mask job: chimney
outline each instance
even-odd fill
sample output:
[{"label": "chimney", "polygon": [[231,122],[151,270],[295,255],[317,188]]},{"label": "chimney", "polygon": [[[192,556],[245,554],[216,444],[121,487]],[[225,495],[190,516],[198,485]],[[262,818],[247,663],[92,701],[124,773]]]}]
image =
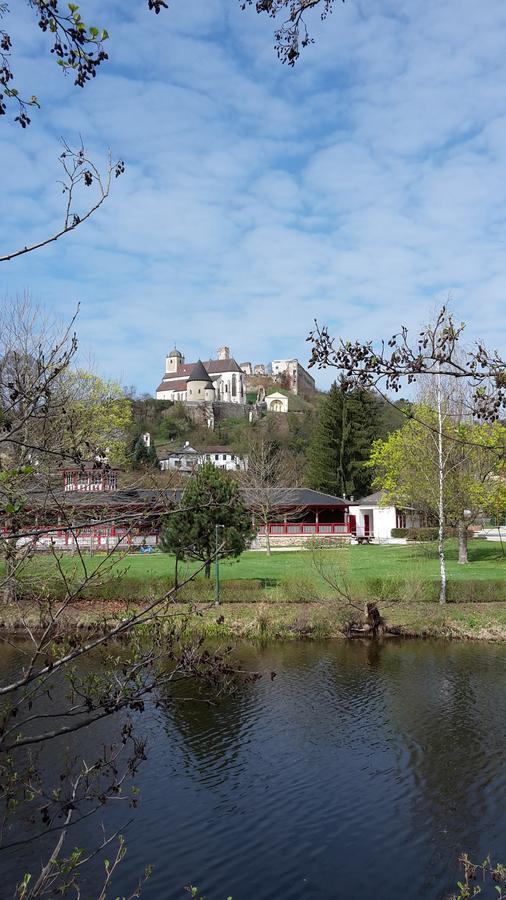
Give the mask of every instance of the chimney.
[{"label": "chimney", "polygon": [[217,356],[218,360],[226,360],[230,358],[230,351],[229,347],[225,346],[221,346],[217,351]]}]

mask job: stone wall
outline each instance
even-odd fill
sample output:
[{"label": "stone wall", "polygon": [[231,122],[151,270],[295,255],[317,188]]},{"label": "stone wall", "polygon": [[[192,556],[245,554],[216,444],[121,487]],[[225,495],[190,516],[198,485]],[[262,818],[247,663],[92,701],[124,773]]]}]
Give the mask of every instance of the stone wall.
[{"label": "stone wall", "polygon": [[[295,547],[308,547],[314,539],[326,547],[340,546],[344,543],[351,543],[351,535],[347,534],[337,535],[328,535],[302,534],[282,535],[276,534],[270,536],[270,543],[271,549]],[[265,534],[258,534],[251,545],[251,549],[266,549],[266,538]]]}]

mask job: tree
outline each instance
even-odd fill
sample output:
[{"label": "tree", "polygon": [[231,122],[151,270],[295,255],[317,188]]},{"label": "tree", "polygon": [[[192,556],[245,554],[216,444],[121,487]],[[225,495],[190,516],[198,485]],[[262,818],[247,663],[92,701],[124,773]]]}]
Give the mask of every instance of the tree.
[{"label": "tree", "polygon": [[318,421],[312,435],[308,453],[309,460],[308,475],[310,487],[340,496],[363,496],[368,493],[371,483],[371,474],[365,464],[369,456],[372,441],[379,435],[381,428],[378,402],[370,393],[360,389],[348,393],[342,384],[335,382],[321,404]]},{"label": "tree", "polygon": [[284,63],[293,66],[299,58],[301,49],[313,42],[308,30],[304,16],[309,11],[319,8],[321,19],[325,19],[332,11],[335,0],[240,0],[243,9],[254,3],[258,13],[266,13],[274,19],[287,13],[287,17],[275,31],[275,47],[279,59]]},{"label": "tree", "polygon": [[[63,179],[59,184],[65,197],[63,223],[48,235],[14,250],[0,254],[0,262],[6,262],[54,242],[66,234],[71,232],[92,216],[102,205],[109,196],[113,176],[117,179],[124,171],[124,163],[120,160],[113,163],[110,150],[106,167],[102,173],[88,154],[82,142],[79,148],[75,149],[62,140],[64,149],[59,158],[63,171]],[[76,197],[82,187],[86,189],[95,188],[95,198],[83,208],[76,206]]]},{"label": "tree", "polygon": [[[459,342],[465,328],[464,322],[457,326],[451,313],[443,306],[436,316],[434,323],[424,327],[413,344],[409,342],[408,329],[403,326],[400,332],[376,347],[371,342],[348,341],[333,338],[326,327],[320,328],[318,324],[308,337],[313,346],[310,366],[333,367],[342,373],[342,383],[347,387],[374,390],[386,399],[379,386],[398,393],[404,381],[409,385],[421,380],[435,383],[437,422],[432,424],[422,419],[415,419],[437,438],[438,468],[438,505],[439,537],[438,542],[441,576],[440,602],[446,601],[446,570],[444,552],[443,531],[445,515],[444,496],[445,440],[456,444],[473,446],[483,451],[483,445],[478,442],[474,443],[472,436],[452,433],[452,429],[445,430],[442,386],[443,380],[465,385],[468,402],[467,414],[472,420],[494,422],[498,420],[501,409],[506,408],[506,363],[496,351],[490,352],[481,341],[464,350]],[[503,446],[487,447],[489,452],[503,451]],[[405,411],[408,417],[414,418],[412,411]],[[464,530],[461,524],[460,529],[463,537]]]},{"label": "tree", "polygon": [[211,570],[211,561],[216,552],[216,526],[220,527],[219,540],[219,554],[223,557],[237,557],[243,552],[253,535],[250,515],[240,495],[238,484],[225,472],[217,468],[211,463],[205,463],[188,481],[182,495],[181,506],[184,512],[175,519],[171,517],[167,520],[161,536],[161,548],[166,552],[175,554],[177,562],[184,559],[197,559],[205,564],[205,574],[209,579]]},{"label": "tree", "polygon": [[[49,36],[51,44],[50,50],[63,73],[74,75],[74,85],[82,88],[97,75],[100,67],[109,57],[106,48],[110,33],[103,26],[89,25],[82,18],[79,5],[58,0],[26,0],[27,4],[33,11],[36,23],[43,33]],[[257,12],[267,14],[274,19],[287,13],[287,19],[275,30],[275,48],[281,60],[293,66],[300,54],[300,48],[312,43],[304,17],[306,13],[318,7],[323,20],[332,10],[335,0],[238,0],[242,9],[255,3]],[[13,43],[5,28],[0,28],[0,116],[7,114],[7,103],[14,107],[16,122],[24,129],[31,123],[30,111],[41,106],[36,95],[25,94],[16,87],[12,64]],[[159,14],[162,8],[169,9],[167,0],[147,0],[147,9]],[[10,5],[7,1],[0,4],[0,20],[6,18]]]},{"label": "tree", "polygon": [[[376,485],[385,491],[386,500],[399,505],[411,506],[441,521],[443,527],[452,526],[457,529],[459,544],[459,564],[467,563],[467,526],[484,510],[500,504],[504,491],[506,429],[501,423],[481,424],[470,422],[450,422],[447,402],[443,407],[444,432],[442,438],[442,458],[439,453],[440,433],[438,426],[438,410],[427,406],[416,406],[414,410],[415,418],[406,422],[403,428],[391,434],[386,441],[377,441],[373,446],[371,462],[376,472]],[[441,508],[439,486],[442,469],[443,503]]]},{"label": "tree", "polygon": [[131,450],[132,469],[159,469],[159,462],[155,445],[151,441],[148,447],[141,433],[132,443]]},{"label": "tree", "polygon": [[408,329],[404,326],[388,340],[376,345],[371,341],[361,342],[332,337],[326,326],[320,327],[317,323],[307,339],[312,345],[309,367],[334,368],[341,372],[343,386],[347,389],[359,388],[376,390],[383,396],[380,386],[397,395],[404,383],[410,385],[427,376],[433,380],[440,376],[465,382],[472,393],[468,411],[478,419],[493,421],[499,418],[501,409],[506,408],[506,362],[497,351],[490,351],[480,340],[464,350],[460,343],[466,324],[456,325],[452,314],[444,305],[436,315],[434,323],[426,325],[411,344]]},{"label": "tree", "polygon": [[[222,655],[203,650],[188,629],[188,615],[174,609],[175,589],[138,596],[134,610],[125,606],[122,617],[104,617],[98,630],[70,629],[66,618],[78,600],[111,578],[117,563],[127,559],[118,541],[90,565],[83,554],[81,528],[108,523],[109,511],[86,504],[68,507],[59,469],[70,461],[84,462],[82,448],[95,447],[96,424],[90,422],[91,436],[86,437],[83,393],[78,395],[79,415],[73,416],[68,385],[75,385],[70,370],[78,346],[72,323],[62,330],[51,326],[25,298],[3,314],[0,332],[0,490],[1,548],[7,560],[7,575],[0,582],[24,638],[23,644],[13,648],[13,665],[6,668],[0,686],[0,805],[2,809],[1,850],[23,843],[39,848],[38,839],[45,838],[40,853],[34,850],[32,871],[20,873],[19,897],[28,900],[44,896],[79,895],[78,873],[99,851],[119,839],[118,851],[107,868],[101,897],[110,893],[110,879],[124,852],[119,832],[97,839],[89,849],[76,849],[72,841],[73,825],[103,809],[111,799],[131,801],[126,786],[145,756],[145,741],[136,736],[133,719],[144,709],[146,697],[156,704],[178,699],[177,684],[190,680],[227,686],[236,671]],[[50,544],[49,557],[42,566],[34,564],[27,581],[26,563],[32,559],[36,540],[45,534],[48,526],[71,534],[76,546],[75,567],[67,569],[60,553]],[[87,730],[94,748],[93,760],[85,759],[78,740],[70,749],[68,739]],[[146,514],[135,509],[122,515],[122,526],[132,533]],[[110,717],[115,734],[106,746],[95,729],[98,722]],[[167,501],[159,513],[160,518],[185,517],[184,507],[174,510]],[[15,590],[23,578],[24,595]],[[47,748],[44,763],[37,751]]]},{"label": "tree", "polygon": [[301,511],[301,507],[290,506],[291,490],[296,487],[297,482],[296,467],[293,462],[285,457],[279,445],[261,437],[250,442],[247,454],[248,463],[247,468],[239,473],[238,477],[245,503],[252,515],[256,524],[261,524],[265,529],[267,554],[271,555],[269,524],[281,517],[294,519]]},{"label": "tree", "polygon": [[126,441],[127,433],[132,421],[131,403],[125,396],[119,382],[112,380],[106,381],[95,374],[82,369],[67,371],[62,383],[62,401],[65,405],[65,415],[67,442],[66,447],[88,459],[102,458],[112,465],[122,465],[126,460]]}]

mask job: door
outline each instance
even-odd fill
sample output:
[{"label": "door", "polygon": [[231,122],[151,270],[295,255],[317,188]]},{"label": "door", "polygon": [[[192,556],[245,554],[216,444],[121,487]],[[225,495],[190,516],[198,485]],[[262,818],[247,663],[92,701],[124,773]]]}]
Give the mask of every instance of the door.
[{"label": "door", "polygon": [[364,535],[369,537],[370,533],[370,517],[369,513],[364,513],[363,517],[364,521]]},{"label": "door", "polygon": [[348,518],[349,524],[349,529],[352,534],[356,535],[356,517],[357,516],[350,514]]}]

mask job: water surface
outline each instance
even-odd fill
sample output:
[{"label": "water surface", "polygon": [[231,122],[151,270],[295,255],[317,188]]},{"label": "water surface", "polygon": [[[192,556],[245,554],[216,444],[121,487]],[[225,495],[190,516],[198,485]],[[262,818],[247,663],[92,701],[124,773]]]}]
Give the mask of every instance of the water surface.
[{"label": "water surface", "polygon": [[[506,863],[506,647],[495,645],[414,642],[374,644],[331,642],[270,645],[264,648],[242,646],[238,652],[248,668],[261,670],[265,677],[214,707],[191,701],[153,710],[139,719],[139,727],[148,739],[149,757],[136,781],[142,790],[140,807],[134,811],[105,810],[103,820],[111,826],[127,818],[134,819],[125,833],[129,853],[118,872],[115,896],[130,891],[144,866],[152,862],[155,871],[142,896],[150,900],[184,898],[184,884],[197,884],[208,900],[221,900],[231,894],[235,900],[298,900],[302,898],[348,898],[398,900],[446,897],[459,875],[455,859],[464,848],[477,860],[490,852]],[[0,857],[4,885],[37,855],[37,849]],[[87,824],[75,841],[92,839],[96,825]],[[114,732],[110,722],[93,739],[100,742]]]}]

